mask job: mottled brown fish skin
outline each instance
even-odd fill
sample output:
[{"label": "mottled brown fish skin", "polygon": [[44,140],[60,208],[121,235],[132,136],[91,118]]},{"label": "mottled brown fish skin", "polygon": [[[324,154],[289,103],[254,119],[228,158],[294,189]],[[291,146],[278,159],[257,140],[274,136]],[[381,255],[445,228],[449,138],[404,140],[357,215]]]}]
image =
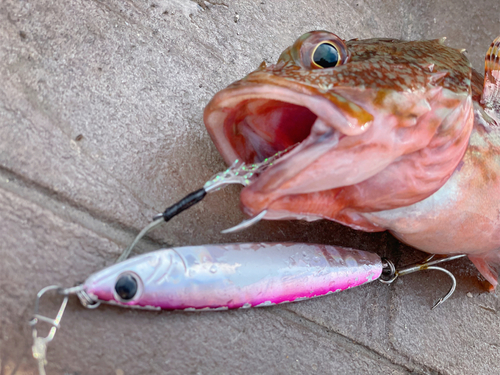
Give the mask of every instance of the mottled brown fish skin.
[{"label": "mottled brown fish skin", "polygon": [[[350,54],[349,63],[336,67],[334,71],[328,70],[305,70],[296,64],[291,55],[291,51],[297,48],[297,43],[283,52],[277,64],[263,70],[275,75],[283,77],[293,82],[299,82],[318,87],[340,86],[395,90],[400,92],[420,89],[426,86],[428,79],[437,73],[436,77],[441,77],[442,72],[447,74],[441,78],[440,86],[455,92],[469,92],[471,81],[471,65],[466,56],[455,49],[442,45],[439,40],[417,41],[410,42],[393,39],[373,38],[375,39],[349,41],[345,43]],[[251,74],[245,78],[251,82],[255,77]]]},{"label": "mottled brown fish skin", "polygon": [[[500,262],[500,165],[500,66],[499,62],[500,37],[494,41],[487,52],[485,78],[475,71],[462,51],[443,45],[444,39],[410,42],[393,39],[343,40],[327,31],[316,31],[303,35],[282,53],[277,63],[269,66],[263,64],[255,71],[216,94],[205,110],[205,122],[215,144],[229,164],[238,158],[248,163],[259,161],[298,142],[298,146],[268,169],[254,183],[242,190],[241,201],[244,211],[253,217],[266,209],[265,219],[330,219],[364,231],[390,230],[404,242],[430,253],[466,253],[490,283],[496,287]],[[314,52],[325,41],[337,50],[338,62],[324,68],[318,65]]]}]

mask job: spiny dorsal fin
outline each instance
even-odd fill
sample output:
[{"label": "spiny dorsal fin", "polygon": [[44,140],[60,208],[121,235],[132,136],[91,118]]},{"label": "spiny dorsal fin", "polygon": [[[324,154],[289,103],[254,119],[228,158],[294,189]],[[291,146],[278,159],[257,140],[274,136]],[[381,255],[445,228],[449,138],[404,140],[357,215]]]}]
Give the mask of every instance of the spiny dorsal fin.
[{"label": "spiny dorsal fin", "polygon": [[482,98],[482,102],[489,111],[494,111],[497,116],[500,115],[500,36],[493,41],[488,50],[485,59],[485,69],[484,86]]},{"label": "spiny dorsal fin", "polygon": [[447,40],[447,37],[440,37],[442,38],[434,39],[430,40],[431,42],[438,43],[442,45],[444,45],[446,40]]}]

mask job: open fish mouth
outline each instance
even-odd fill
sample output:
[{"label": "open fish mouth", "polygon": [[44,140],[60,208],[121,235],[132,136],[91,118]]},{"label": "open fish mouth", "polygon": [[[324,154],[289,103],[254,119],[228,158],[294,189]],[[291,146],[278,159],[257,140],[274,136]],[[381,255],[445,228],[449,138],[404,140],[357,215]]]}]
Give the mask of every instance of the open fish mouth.
[{"label": "open fish mouth", "polygon": [[[219,138],[223,138],[217,143],[223,145],[220,149],[228,163],[237,158],[248,164],[261,162],[265,159],[298,143],[302,142],[309,136],[318,116],[305,106],[285,101],[269,98],[243,98],[229,112],[217,114],[224,118],[223,125],[223,133],[218,133]],[[229,146],[225,146],[226,141]]]},{"label": "open fish mouth", "polygon": [[[300,178],[301,173],[322,156],[337,146],[344,137],[360,135],[368,130],[373,120],[373,116],[356,104],[331,91],[322,91],[311,86],[297,84],[283,78],[270,77],[266,74],[258,72],[232,85],[216,94],[205,110],[204,121],[215,144],[227,163],[231,164],[238,159],[247,164],[258,163],[297,144],[291,151],[282,156],[257,179],[249,188],[259,196],[252,206],[264,207],[278,196],[309,193],[332,188],[337,186],[320,169],[312,171],[313,177]],[[347,176],[352,164],[344,157],[345,165],[336,167],[336,174],[344,172]],[[342,183],[350,182],[348,177]]]},{"label": "open fish mouth", "polygon": [[[302,142],[312,134],[318,136],[339,131],[339,135],[354,135],[362,133],[367,129],[372,117],[360,107],[333,93],[324,93],[312,87],[294,84],[282,79],[273,79],[272,84],[255,83],[248,80],[240,81],[215,95],[205,110],[204,121],[215,144],[227,163],[231,164],[234,160],[239,159],[247,163],[259,162],[295,144]],[[261,75],[254,80],[262,79],[263,73],[253,73]],[[285,86],[298,86],[290,88]]]},{"label": "open fish mouth", "polygon": [[[216,96],[212,102],[216,101],[217,106],[213,111],[212,104],[207,107],[205,114],[205,122],[214,141],[228,165],[238,158],[248,164],[260,162],[276,153],[305,140],[311,133],[312,129],[317,121],[320,126],[321,119],[317,113],[318,104],[325,104],[321,97],[312,100],[305,95],[296,93],[286,89],[262,87],[258,86],[240,89],[238,94],[222,92]],[[317,109],[315,113],[312,109]]]},{"label": "open fish mouth", "polygon": [[467,95],[456,95],[440,88],[408,92],[392,92],[344,87],[313,86],[261,71],[257,71],[217,93],[205,109],[204,119],[207,129],[220,153],[229,165],[238,159],[247,164],[259,163],[281,151],[297,146],[282,155],[254,181],[242,191],[241,200],[244,211],[252,217],[267,209],[266,219],[298,219],[315,220],[321,218],[337,220],[341,210],[353,208],[357,212],[373,212],[411,204],[428,196],[441,187],[456,167],[465,151],[470,130],[471,106]]}]

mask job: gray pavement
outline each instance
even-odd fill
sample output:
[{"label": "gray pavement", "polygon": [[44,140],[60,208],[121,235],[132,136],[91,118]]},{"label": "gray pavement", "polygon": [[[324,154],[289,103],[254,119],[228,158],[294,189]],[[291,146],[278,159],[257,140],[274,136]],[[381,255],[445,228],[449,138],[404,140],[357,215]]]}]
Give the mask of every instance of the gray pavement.
[{"label": "gray pavement", "polygon": [[[207,178],[226,167],[206,133],[201,113],[213,94],[257,67],[262,60],[271,62],[304,31],[326,28],[344,38],[390,37],[412,39],[448,37],[448,45],[467,49],[474,66],[482,71],[484,55],[493,38],[500,34],[500,2],[492,0],[476,1],[288,1],[89,0],[0,0],[0,374],[36,374],[36,364],[30,356],[31,333],[27,324],[38,289],[51,284],[70,286],[114,261],[120,252],[153,215],[204,183]],[[287,305],[243,311],[196,313],[134,311],[110,307],[86,310],[73,297],[48,352],[47,374],[408,374],[500,374],[500,326],[498,293],[485,293],[482,279],[469,261],[463,260],[445,266],[456,274],[459,288],[448,302],[431,312],[432,303],[448,290],[447,276],[429,271],[403,277],[391,286],[375,283],[319,299]],[[243,220],[238,204],[238,188],[231,188],[213,195],[153,233],[135,252],[149,251],[163,246],[244,241],[291,241],[322,242],[373,251],[406,265],[424,255],[399,243],[386,233],[368,234],[350,230],[334,223],[263,222],[242,233],[226,236],[218,232]],[[44,312],[54,314],[60,302],[56,296],[43,301]]]}]

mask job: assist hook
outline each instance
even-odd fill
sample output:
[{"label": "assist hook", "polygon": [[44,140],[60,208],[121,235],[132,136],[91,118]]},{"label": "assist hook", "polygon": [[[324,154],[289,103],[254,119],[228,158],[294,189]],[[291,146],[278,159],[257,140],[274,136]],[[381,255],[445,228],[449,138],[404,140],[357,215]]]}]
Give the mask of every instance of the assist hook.
[{"label": "assist hook", "polygon": [[[124,250],[116,262],[119,262],[127,259],[133,249],[139,241],[142,238],[149,232],[162,224],[162,223],[167,222],[180,213],[203,200],[208,193],[214,192],[226,186],[233,184],[238,184],[243,186],[247,186],[268,168],[274,164],[277,160],[297,146],[298,143],[278,152],[272,156],[265,159],[261,162],[247,165],[237,159],[228,169],[215,175],[205,183],[203,187],[189,194],[176,203],[167,208],[164,212],[155,215],[152,222],[147,225],[135,238],[131,244]],[[222,231],[222,233],[232,233],[246,228],[254,224],[263,218],[267,211],[262,211],[259,215],[243,222],[236,226]]]}]

